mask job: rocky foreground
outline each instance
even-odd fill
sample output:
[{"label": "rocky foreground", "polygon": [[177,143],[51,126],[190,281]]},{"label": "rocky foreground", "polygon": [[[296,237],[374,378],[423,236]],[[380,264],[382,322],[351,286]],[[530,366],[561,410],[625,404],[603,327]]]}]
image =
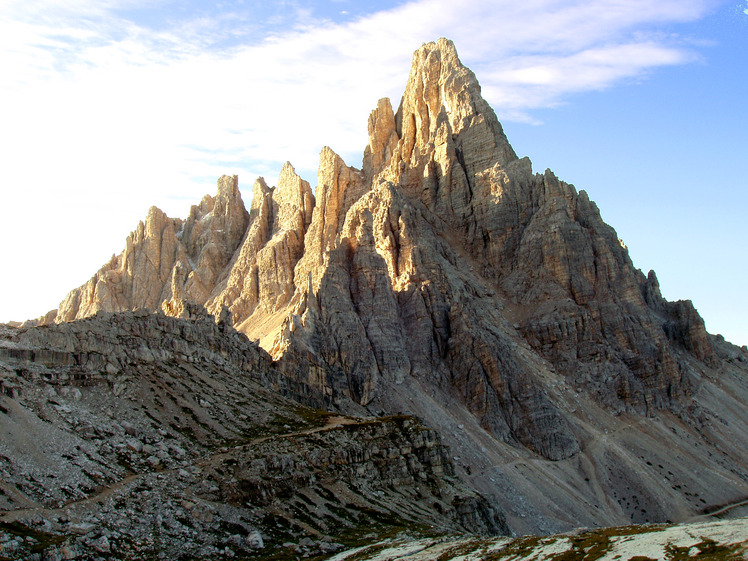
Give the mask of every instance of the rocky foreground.
[{"label": "rocky foreground", "polygon": [[158,556],[169,559],[209,558],[216,555],[265,557],[286,550],[314,554],[331,553],[361,539],[399,531],[507,533],[498,511],[455,477],[453,460],[437,434],[410,417],[359,418],[336,415],[305,407],[280,395],[279,376],[266,353],[225,324],[215,324],[209,315],[186,321],[148,312],[104,314],[73,323],[29,329],[4,328],[0,334],[0,506],[0,558],[24,558],[18,554],[54,550],[65,560],[99,555],[138,559]]}]

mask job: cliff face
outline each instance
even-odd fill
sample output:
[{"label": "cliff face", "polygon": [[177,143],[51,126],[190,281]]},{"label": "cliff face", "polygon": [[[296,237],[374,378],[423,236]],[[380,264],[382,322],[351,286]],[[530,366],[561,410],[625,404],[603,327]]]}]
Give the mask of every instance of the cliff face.
[{"label": "cliff face", "polygon": [[[128,240],[127,249],[61,304],[56,322],[89,316],[95,310],[161,309],[172,315],[189,316],[190,306],[199,305],[228,320],[269,352],[285,380],[309,402],[344,410],[416,414],[442,430],[463,459],[457,470],[485,493],[501,495],[517,531],[551,531],[576,525],[674,519],[703,508],[693,500],[696,487],[703,504],[726,502],[748,492],[745,470],[748,425],[735,412],[748,402],[745,380],[745,353],[710,337],[690,301],[665,302],[653,271],[646,278],[632,263],[627,251],[586,193],[556,178],[550,170],[534,175],[528,158],[517,158],[472,72],[462,65],[451,42],[443,39],[418,49],[399,109],[383,98],[370,116],[362,169],[351,168],[329,148],[323,149],[315,194],[287,163],[274,189],[257,179],[249,213],[245,212],[234,178],[220,178],[217,198],[205,198],[186,221],[168,219],[156,209]],[[704,491],[701,478],[682,472],[682,486],[639,476],[666,445],[701,466],[719,465],[709,479],[719,490]],[[543,499],[549,502],[531,523],[518,505]],[[668,474],[680,473],[673,458],[658,463]]]},{"label": "cliff face", "polygon": [[195,303],[204,304],[241,243],[248,225],[248,216],[239,191],[237,177],[222,176],[218,181],[218,192],[215,198],[206,195],[198,206],[193,206],[186,220],[169,218],[155,206],[151,208],[146,219],[127,237],[125,250],[118,256],[113,257],[88,283],[70,293],[60,305],[55,321],[59,323],[90,316],[99,311],[117,312],[142,308],[159,309],[165,301],[186,299]]}]

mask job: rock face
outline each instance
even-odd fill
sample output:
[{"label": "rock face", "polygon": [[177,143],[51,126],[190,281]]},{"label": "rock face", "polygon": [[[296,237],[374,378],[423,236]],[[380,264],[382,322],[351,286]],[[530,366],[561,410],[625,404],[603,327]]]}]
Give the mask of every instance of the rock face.
[{"label": "rock face", "polygon": [[248,216],[239,191],[237,176],[223,176],[218,181],[218,192],[215,198],[206,195],[198,206],[193,206],[187,220],[171,219],[156,207],[151,208],[146,219],[128,236],[124,253],[114,257],[85,285],[71,292],[60,305],[55,321],[59,323],[89,316],[101,310],[112,312],[139,309],[159,309],[164,302],[186,299],[195,303],[204,304],[236,251],[247,229]]},{"label": "rock face", "polygon": [[263,179],[258,179],[255,184],[249,225],[241,245],[222,280],[214,290],[206,306],[213,313],[222,306],[228,306],[236,325],[245,327],[248,332],[252,317],[275,312],[287,304],[294,292],[294,268],[303,254],[305,234],[311,222],[314,200],[309,183],[297,176],[292,166],[287,163],[282,169],[277,187],[273,189],[267,187]]},{"label": "rock face", "polygon": [[[329,148],[323,148],[315,194],[287,163],[274,189],[257,179],[249,214],[243,209],[235,178],[220,178],[217,198],[205,198],[186,221],[167,218],[155,208],[128,240],[127,249],[61,304],[55,322],[85,317],[98,310],[157,309],[186,318],[201,306],[226,320],[270,352],[287,390],[306,402],[340,410],[415,414],[442,431],[461,457],[456,470],[484,493],[497,495],[515,532],[551,532],[576,526],[683,519],[705,507],[748,495],[748,425],[739,413],[747,404],[746,353],[710,336],[690,301],[664,301],[653,271],[646,276],[634,267],[626,249],[585,192],[559,180],[550,170],[534,175],[529,159],[516,156],[472,72],[461,64],[453,44],[443,38],[416,51],[403,98],[396,112],[387,98],[379,101],[368,122],[369,137],[361,170],[349,166]],[[683,459],[709,469],[712,484],[679,468]],[[663,473],[649,472],[655,456]],[[662,450],[679,451],[663,458]]]},{"label": "rock face", "polygon": [[[518,159],[508,143],[494,112],[480,96],[480,88],[473,74],[461,65],[451,44],[444,41],[417,51],[406,91],[393,123],[381,106],[371,117],[375,124],[369,147],[379,146],[388,129],[399,139],[389,159],[372,157],[371,173],[398,186],[410,199],[425,206],[440,222],[434,221],[442,238],[451,233],[474,261],[476,275],[501,293],[504,303],[521,310],[516,319],[526,340],[562,374],[595,392],[599,398],[621,408],[678,407],[688,388],[681,380],[681,370],[659,321],[654,320],[642,293],[645,282],[636,271],[612,228],[604,224],[597,209],[585,194],[556,179],[551,172],[532,176],[529,159]],[[698,330],[698,324],[680,314],[672,331]],[[707,359],[710,355],[704,329],[694,337],[704,342],[700,358]],[[375,167],[374,160],[385,162]]]},{"label": "rock face", "polygon": [[[507,530],[501,517],[484,498],[469,492],[456,482],[452,458],[435,431],[426,429],[411,417],[400,416],[365,420],[340,419],[342,423],[328,430],[310,432],[302,438],[275,439],[257,443],[250,456],[245,449],[237,448],[221,457],[203,476],[213,479],[220,488],[218,495],[221,501],[230,504],[252,504],[258,508],[271,507],[274,512],[283,512],[292,520],[315,504],[316,516],[304,522],[324,534],[334,534],[342,528],[354,528],[377,520],[377,515],[399,517],[405,522],[442,525],[441,531],[450,528],[487,535],[506,534]],[[346,495],[346,510],[343,514],[333,492]]]}]

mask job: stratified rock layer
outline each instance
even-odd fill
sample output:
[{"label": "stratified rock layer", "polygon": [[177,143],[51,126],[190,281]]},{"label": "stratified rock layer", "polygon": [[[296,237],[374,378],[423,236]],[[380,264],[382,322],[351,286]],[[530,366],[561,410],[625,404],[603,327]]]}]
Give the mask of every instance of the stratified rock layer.
[{"label": "stratified rock layer", "polygon": [[[745,352],[709,335],[690,301],[666,302],[653,272],[646,276],[634,267],[626,249],[587,194],[558,179],[550,170],[534,175],[529,159],[516,156],[472,72],[462,65],[451,42],[443,39],[422,46],[415,54],[405,93],[397,110],[384,98],[370,116],[362,170],[350,167],[328,147],[322,151],[315,194],[287,163],[274,189],[258,178],[249,213],[245,212],[234,178],[221,177],[217,198],[206,197],[185,222],[168,218],[155,208],[128,240],[127,249],[61,304],[56,321],[69,321],[101,310],[162,309],[168,314],[189,317],[199,305],[234,325],[270,352],[285,380],[305,402],[342,410],[416,414],[441,431],[462,457],[456,469],[484,493],[499,495],[516,531],[557,531],[573,526],[682,519],[708,505],[729,502],[748,493],[748,426],[739,412],[748,402]],[[710,472],[708,482],[677,467],[686,459]],[[654,460],[663,472],[642,478]],[[678,451],[664,458],[660,450]]]}]

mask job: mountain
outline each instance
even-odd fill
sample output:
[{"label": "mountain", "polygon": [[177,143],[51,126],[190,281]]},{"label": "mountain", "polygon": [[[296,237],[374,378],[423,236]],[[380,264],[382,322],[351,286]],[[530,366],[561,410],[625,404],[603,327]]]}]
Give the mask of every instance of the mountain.
[{"label": "mountain", "polygon": [[216,197],[206,196],[185,220],[169,218],[156,207],[127,239],[126,248],[41,322],[60,324],[25,328],[27,333],[44,333],[104,312],[156,311],[194,322],[203,308],[266,350],[274,384],[285,396],[310,406],[360,416],[408,415],[437,431],[450,448],[456,474],[492,505],[502,521],[478,526],[505,525],[514,533],[552,533],[578,528],[686,520],[711,509],[748,499],[748,351],[709,334],[690,301],[667,302],[661,295],[655,272],[643,275],[587,194],[558,179],[550,170],[533,174],[530,159],[516,156],[472,72],[461,64],[453,44],[443,38],[416,51],[404,95],[397,110],[384,98],[371,114],[361,170],[349,166],[329,148],[323,148],[315,191],[286,163],[275,188],[258,179],[247,211],[235,177],[220,177]]}]

